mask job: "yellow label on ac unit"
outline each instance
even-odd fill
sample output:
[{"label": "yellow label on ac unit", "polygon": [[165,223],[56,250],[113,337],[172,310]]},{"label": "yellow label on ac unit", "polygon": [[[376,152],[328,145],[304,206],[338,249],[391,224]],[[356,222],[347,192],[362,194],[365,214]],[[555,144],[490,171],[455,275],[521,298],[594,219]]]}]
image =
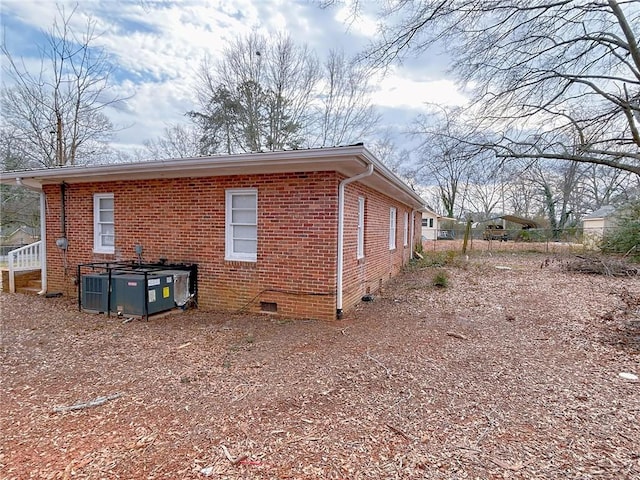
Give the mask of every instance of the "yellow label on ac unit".
[{"label": "yellow label on ac unit", "polygon": [[168,286],[164,286],[166,287],[163,287],[163,298],[168,298],[170,295],[170,288]]}]

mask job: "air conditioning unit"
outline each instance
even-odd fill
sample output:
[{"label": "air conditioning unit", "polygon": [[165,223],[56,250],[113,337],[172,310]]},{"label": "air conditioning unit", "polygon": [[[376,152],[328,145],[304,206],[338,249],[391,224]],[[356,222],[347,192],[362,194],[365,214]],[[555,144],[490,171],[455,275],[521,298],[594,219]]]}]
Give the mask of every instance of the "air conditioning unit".
[{"label": "air conditioning unit", "polygon": [[101,313],[107,312],[108,308],[109,282],[109,278],[108,274],[89,274],[81,276],[81,283],[81,305],[82,309],[90,312]]},{"label": "air conditioning unit", "polygon": [[173,284],[174,300],[177,307],[184,307],[192,296],[189,289],[190,283],[190,270],[163,270],[158,274],[167,275],[173,275]]},{"label": "air conditioning unit", "polygon": [[[146,317],[178,307],[184,308],[197,305],[197,265],[156,263],[147,264],[128,262],[96,262],[78,265],[76,274],[80,280],[79,286],[78,305],[80,310],[97,313],[104,313]],[[91,272],[83,274],[81,270],[90,268]]]},{"label": "air conditioning unit", "polygon": [[174,298],[174,275],[160,272],[146,273],[119,273],[112,274],[112,292],[111,311],[124,315],[141,316],[151,315],[172,309],[176,306]]}]

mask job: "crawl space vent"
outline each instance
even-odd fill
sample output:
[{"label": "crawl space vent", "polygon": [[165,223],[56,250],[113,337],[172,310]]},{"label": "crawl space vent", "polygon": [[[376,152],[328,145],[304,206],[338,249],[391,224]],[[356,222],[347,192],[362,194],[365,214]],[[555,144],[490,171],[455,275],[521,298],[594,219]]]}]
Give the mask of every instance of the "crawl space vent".
[{"label": "crawl space vent", "polygon": [[260,305],[261,311],[266,312],[277,312],[277,303],[273,302],[262,302],[261,300]]}]

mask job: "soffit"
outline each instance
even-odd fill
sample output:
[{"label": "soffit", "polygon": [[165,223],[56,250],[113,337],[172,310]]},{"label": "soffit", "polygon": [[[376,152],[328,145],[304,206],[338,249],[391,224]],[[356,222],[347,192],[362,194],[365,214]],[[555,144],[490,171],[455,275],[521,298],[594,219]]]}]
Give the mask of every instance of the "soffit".
[{"label": "soffit", "polygon": [[362,183],[404,202],[416,208],[422,208],[424,201],[362,146],[356,146],[233,155],[191,158],[117,164],[64,167],[3,173],[0,179],[0,183],[15,185],[17,181],[30,188],[41,189],[43,185],[65,183],[69,184],[174,178],[188,178],[256,174],[268,174],[294,172],[335,171],[349,178],[363,172],[370,163],[374,163],[374,174],[361,180]]}]

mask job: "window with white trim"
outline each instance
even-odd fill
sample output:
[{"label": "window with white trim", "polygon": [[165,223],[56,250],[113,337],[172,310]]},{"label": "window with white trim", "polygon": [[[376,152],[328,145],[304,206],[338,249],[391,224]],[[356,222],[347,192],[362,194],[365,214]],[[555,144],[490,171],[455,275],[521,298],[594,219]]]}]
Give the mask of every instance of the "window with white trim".
[{"label": "window with white trim", "polygon": [[257,190],[253,189],[233,189],[226,191],[226,196],[225,259],[233,261],[248,261],[255,262],[257,259]]},{"label": "window with white trim", "polygon": [[94,194],[94,252],[112,254],[115,252],[115,233],[114,210],[114,195],[111,193],[103,193],[101,194]]},{"label": "window with white trim", "polygon": [[357,235],[357,259],[361,259],[365,257],[364,250],[364,227],[365,205],[365,197],[358,197],[358,212]]},{"label": "window with white trim", "polygon": [[392,250],[396,249],[396,221],[397,211],[395,207],[391,207],[390,210],[389,236],[389,249]]},{"label": "window with white trim", "polygon": [[406,247],[408,246],[409,228],[409,213],[405,211],[404,214],[404,220],[403,241],[403,246]]},{"label": "window with white trim", "polygon": [[[411,241],[412,246],[415,246],[415,220],[416,220],[415,216],[415,212],[412,211],[411,213],[410,230],[409,234],[410,238],[410,243]],[[411,254],[413,258],[413,250]]]}]

